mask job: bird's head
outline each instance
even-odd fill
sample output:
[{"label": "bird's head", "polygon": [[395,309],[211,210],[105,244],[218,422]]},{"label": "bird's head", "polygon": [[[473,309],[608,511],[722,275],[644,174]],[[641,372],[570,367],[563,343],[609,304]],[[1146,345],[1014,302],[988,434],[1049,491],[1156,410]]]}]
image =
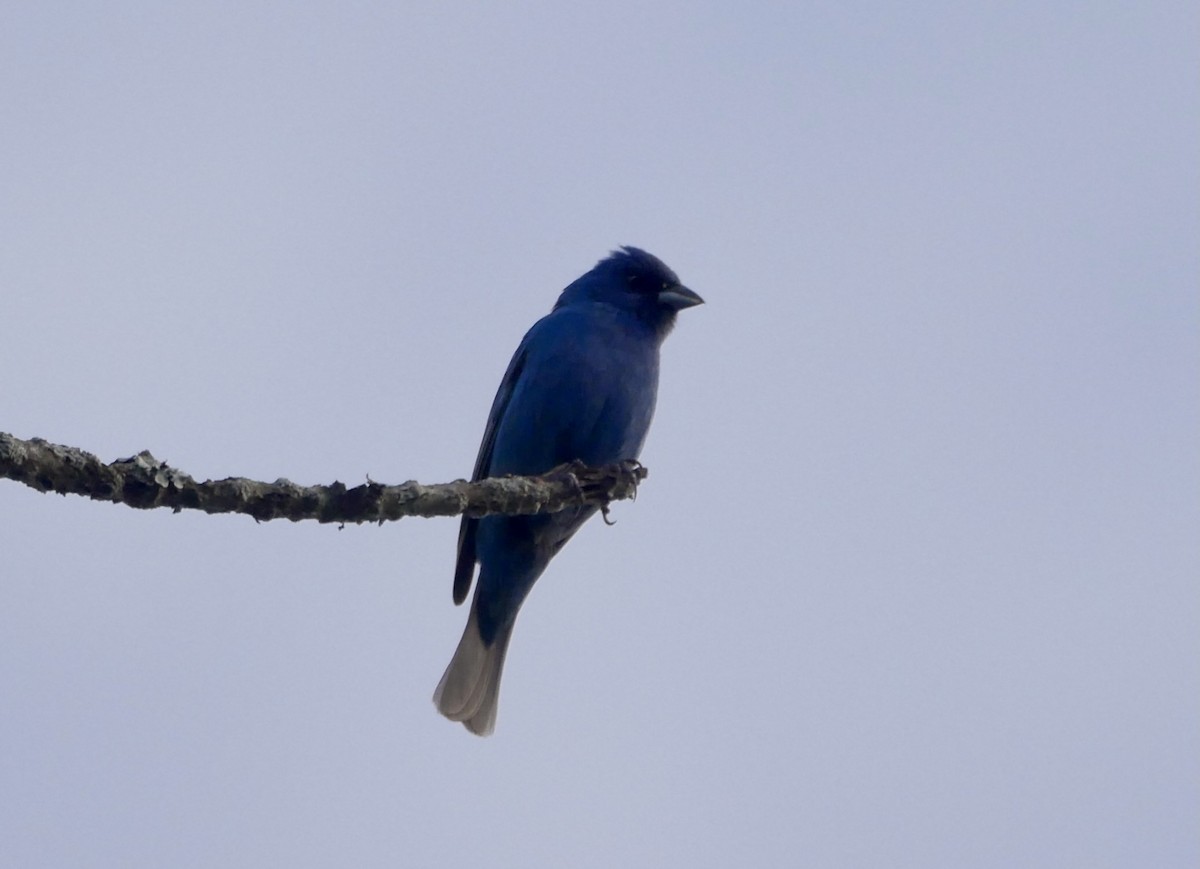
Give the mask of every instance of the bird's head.
[{"label": "bird's head", "polygon": [[683,285],[674,272],[656,257],[636,247],[624,246],[599,262],[596,266],[565,289],[555,308],[579,302],[598,302],[629,311],[664,335],[670,330],[679,310],[701,304],[705,301],[697,294]]}]

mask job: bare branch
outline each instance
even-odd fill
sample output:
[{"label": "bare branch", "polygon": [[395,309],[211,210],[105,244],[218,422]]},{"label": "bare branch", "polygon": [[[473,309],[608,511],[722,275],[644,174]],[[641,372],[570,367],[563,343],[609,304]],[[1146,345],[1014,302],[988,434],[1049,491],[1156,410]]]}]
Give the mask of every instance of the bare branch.
[{"label": "bare branch", "polygon": [[391,486],[371,482],[350,488],[339,482],[324,486],[301,486],[284,479],[269,483],[237,478],[201,482],[144,452],[107,464],[84,450],[50,443],[41,439],[24,440],[0,432],[0,478],[7,478],[41,491],[80,495],[142,509],[165,507],[175,510],[194,509],[210,513],[242,513],[260,520],[286,518],[295,521],[312,519],[324,523],[381,522],[411,516],[435,516],[550,513],[585,505],[602,508],[612,501],[635,497],[638,484],[648,475],[646,469],[632,461],[592,469],[579,463],[565,464],[538,477],[509,477],[426,485],[413,481]]}]

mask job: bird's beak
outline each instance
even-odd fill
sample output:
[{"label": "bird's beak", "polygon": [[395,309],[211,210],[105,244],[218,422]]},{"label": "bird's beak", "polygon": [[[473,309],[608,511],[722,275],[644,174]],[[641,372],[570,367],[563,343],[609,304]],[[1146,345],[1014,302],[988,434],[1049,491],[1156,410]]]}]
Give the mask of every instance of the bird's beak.
[{"label": "bird's beak", "polygon": [[676,311],[702,304],[704,300],[695,292],[682,285],[676,285],[665,289],[659,292],[658,297],[661,303],[671,309]]}]

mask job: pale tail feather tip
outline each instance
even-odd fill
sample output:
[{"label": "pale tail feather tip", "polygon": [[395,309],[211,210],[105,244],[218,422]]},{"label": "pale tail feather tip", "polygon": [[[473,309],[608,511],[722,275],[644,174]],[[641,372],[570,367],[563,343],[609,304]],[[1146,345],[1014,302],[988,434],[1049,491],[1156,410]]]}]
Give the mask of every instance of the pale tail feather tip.
[{"label": "pale tail feather tip", "polygon": [[511,624],[500,629],[491,646],[485,646],[479,631],[473,606],[462,638],[453,657],[434,693],[433,700],[439,712],[450,720],[461,722],[470,732],[482,736],[490,735],[495,727],[501,673],[512,628]]}]

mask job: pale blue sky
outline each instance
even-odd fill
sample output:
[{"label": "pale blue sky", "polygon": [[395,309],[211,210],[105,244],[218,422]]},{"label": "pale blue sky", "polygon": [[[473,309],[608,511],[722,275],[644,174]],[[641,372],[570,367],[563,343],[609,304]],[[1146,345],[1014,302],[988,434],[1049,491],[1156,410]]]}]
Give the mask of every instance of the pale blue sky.
[{"label": "pale blue sky", "polygon": [[524,609],[510,654],[496,735],[481,741],[437,716],[429,699],[466,618],[449,600],[457,523],[445,519],[346,529],[126,509],[0,485],[0,835],[7,865],[80,867],[437,866],[1193,867],[1200,857],[1200,11],[1193,3],[829,4],[181,4],[13,3],[0,12],[0,430],[82,446],[110,460],[145,448],[196,476],[441,482],[469,474],[492,395],[515,344],[565,285],[619,243],[661,255],[709,304],[684,314],[665,348],[659,409],[644,457],[651,474],[637,502],[616,507],[617,527],[589,524],[553,564]]}]

